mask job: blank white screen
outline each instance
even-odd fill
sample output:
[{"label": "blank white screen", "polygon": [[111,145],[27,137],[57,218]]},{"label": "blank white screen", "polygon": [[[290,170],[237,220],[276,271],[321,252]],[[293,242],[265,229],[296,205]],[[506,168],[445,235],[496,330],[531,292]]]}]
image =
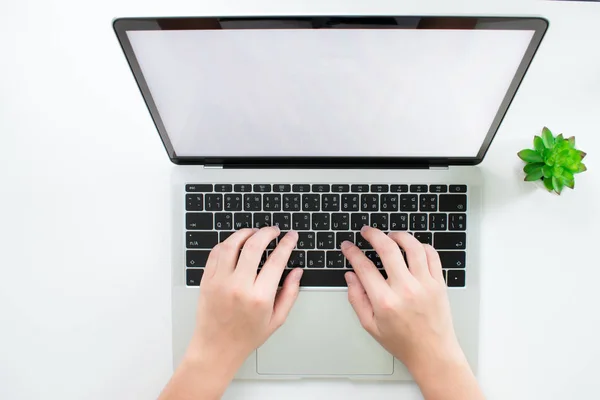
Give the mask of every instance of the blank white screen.
[{"label": "blank white screen", "polygon": [[533,35],[534,31],[500,30],[329,29],[286,29],[242,30],[128,31],[128,37],[177,156],[216,157],[243,156],[474,157],[478,152]]}]

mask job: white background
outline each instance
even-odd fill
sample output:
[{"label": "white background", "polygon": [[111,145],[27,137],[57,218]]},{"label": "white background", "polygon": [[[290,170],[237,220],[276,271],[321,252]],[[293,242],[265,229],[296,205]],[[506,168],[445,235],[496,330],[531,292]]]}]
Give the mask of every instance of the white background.
[{"label": "white background", "polygon": [[[280,2],[260,2],[150,1],[108,1],[98,2],[1,2],[0,9],[0,218],[0,399],[154,399],[171,374],[169,202],[167,193],[171,167],[112,32],[109,21],[115,16],[271,13],[475,13],[525,11],[544,14],[552,21],[547,37],[482,167],[488,182],[483,230],[482,301],[480,382],[490,399],[589,399],[598,397],[600,273],[598,255],[600,140],[600,54],[597,50],[600,39],[600,5],[593,3],[504,3],[500,6],[439,1],[407,3],[392,2],[308,1],[284,7]],[[590,171],[577,177],[577,188],[558,198],[522,180],[521,164],[515,155],[543,125],[577,138],[578,145],[589,153],[587,164]],[[415,385],[316,381],[268,383],[235,383],[226,394],[226,399],[420,399]]]},{"label": "white background", "polygon": [[322,29],[287,30],[131,31],[128,36],[176,153],[180,156],[352,156],[475,157],[478,152],[535,31],[382,29],[374,30]]}]

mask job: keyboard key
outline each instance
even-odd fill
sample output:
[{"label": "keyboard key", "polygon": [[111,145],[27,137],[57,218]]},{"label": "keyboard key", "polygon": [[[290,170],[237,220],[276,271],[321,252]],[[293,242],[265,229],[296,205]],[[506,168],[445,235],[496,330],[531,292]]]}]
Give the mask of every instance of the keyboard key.
[{"label": "keyboard key", "polygon": [[450,287],[465,287],[465,271],[463,270],[448,270],[447,273],[447,285]]},{"label": "keyboard key", "polygon": [[466,252],[462,251],[439,251],[438,253],[440,257],[442,268],[465,268]]},{"label": "keyboard key", "polygon": [[263,197],[263,210],[266,211],[280,211],[281,209],[281,195],[279,194],[264,194]]},{"label": "keyboard key", "polygon": [[202,269],[187,269],[186,272],[186,280],[187,286],[199,286],[201,281],[204,270]]},{"label": "keyboard key", "polygon": [[287,194],[283,195],[283,211],[300,211],[301,206],[300,205],[300,195],[296,194]]},{"label": "keyboard key", "polygon": [[360,248],[361,249],[372,249],[372,245],[365,239],[362,236],[360,232],[357,232],[356,234],[356,238],[355,242],[356,246]]},{"label": "keyboard key", "polygon": [[312,216],[312,229],[315,230],[329,230],[330,228],[330,214],[326,213],[313,213]]},{"label": "keyboard key", "polygon": [[289,268],[294,268],[298,267],[303,268],[306,266],[306,255],[305,251],[301,251],[295,250],[291,252],[291,255],[288,261],[287,266]]},{"label": "keyboard key", "polygon": [[289,184],[275,184],[277,185],[273,185],[273,192],[290,192],[291,190],[291,185]]},{"label": "keyboard key", "polygon": [[436,232],[434,235],[434,247],[439,250],[442,249],[466,249],[466,234],[461,232],[456,232],[446,233]]},{"label": "keyboard key", "polygon": [[439,196],[439,211],[454,212],[465,212],[467,209],[467,196],[464,194],[443,194]]},{"label": "keyboard key", "polygon": [[344,268],[344,258],[345,260],[343,253],[339,251],[327,251],[327,262],[326,264],[327,268]]},{"label": "keyboard key", "polygon": [[369,214],[365,213],[352,213],[351,216],[351,229],[354,230],[360,230],[363,226],[368,225],[369,225]]},{"label": "keyboard key", "polygon": [[244,211],[261,211],[262,207],[261,195],[259,194],[245,194],[244,197]]},{"label": "keyboard key", "polygon": [[286,235],[289,232],[285,231],[280,231],[280,233],[278,237],[277,238],[277,242],[280,243]]},{"label": "keyboard key", "polygon": [[396,193],[404,193],[408,192],[408,185],[391,185],[390,190],[391,192]]},{"label": "keyboard key", "polygon": [[215,229],[220,230],[229,230],[233,229],[232,224],[232,213],[228,213],[218,212],[219,213],[215,213]]},{"label": "keyboard key", "polygon": [[410,192],[417,193],[425,193],[428,191],[428,187],[427,185],[419,184],[412,184],[414,185],[410,185]]},{"label": "keyboard key", "polygon": [[378,211],[379,207],[379,196],[374,194],[364,194],[362,195],[361,196],[361,211]]},{"label": "keyboard key", "polygon": [[219,234],[219,242],[223,242],[224,241],[230,236],[234,233],[236,232],[232,231],[228,231],[230,232],[225,231],[221,231]]},{"label": "keyboard key", "polygon": [[331,216],[331,229],[334,230],[348,230],[349,228],[349,220],[350,218],[349,213],[332,213]]},{"label": "keyboard key", "polygon": [[186,228],[189,230],[213,230],[213,213],[186,213]]},{"label": "keyboard key", "polygon": [[214,187],[215,192],[231,192],[233,188],[231,184],[216,184]]},{"label": "keyboard key", "polygon": [[264,251],[259,262],[259,268],[262,268],[265,264],[268,257],[267,252],[268,251]]},{"label": "keyboard key", "polygon": [[417,211],[418,207],[418,196],[413,194],[402,194],[404,195],[400,195],[400,210],[403,211]]},{"label": "keyboard key", "polygon": [[318,232],[317,235],[317,248],[320,249],[334,249],[335,247],[335,240],[334,233],[332,232]]},{"label": "keyboard key", "polygon": [[273,225],[279,227],[281,231],[287,231],[291,230],[291,213],[274,213],[273,216]]},{"label": "keyboard key", "polygon": [[447,185],[430,185],[429,187],[429,191],[433,193],[446,193],[448,189]]},{"label": "keyboard key", "polygon": [[360,206],[359,195],[355,194],[344,194],[343,193],[341,202],[342,210],[343,211],[358,211]]},{"label": "keyboard key", "polygon": [[225,195],[224,196],[224,210],[227,211],[242,211],[243,204],[242,199],[242,195],[240,194],[227,194]]},{"label": "keyboard key", "polygon": [[450,214],[449,215],[450,219],[449,226],[449,230],[466,230],[467,217],[466,214],[458,213],[452,213]]},{"label": "keyboard key", "polygon": [[271,213],[254,213],[253,216],[253,228],[260,228],[273,225],[272,224],[272,218]]},{"label": "keyboard key", "polygon": [[235,184],[234,187],[234,191],[237,192],[251,192],[252,190],[252,185],[250,184]]},{"label": "keyboard key", "polygon": [[330,185],[328,184],[313,184],[312,187],[312,191],[314,192],[323,193],[330,192]]},{"label": "keyboard key", "polygon": [[370,261],[378,268],[383,268],[383,264],[378,254],[374,251],[366,251],[365,254]]},{"label": "keyboard key", "polygon": [[275,248],[277,244],[277,239],[273,239],[267,246],[267,249],[275,249]]},{"label": "keyboard key", "polygon": [[221,194],[206,194],[205,197],[205,210],[208,211],[222,211],[223,207],[223,195]]},{"label": "keyboard key", "polygon": [[191,194],[187,194],[186,197],[186,211],[203,211],[203,198],[202,194],[198,195]]},{"label": "keyboard key", "polygon": [[414,213],[410,214],[410,230],[413,231],[423,231],[427,230],[428,226],[427,221],[427,214],[421,213]]},{"label": "keyboard key", "polygon": [[433,194],[434,195],[428,194],[422,194],[424,195],[420,195],[420,211],[437,211],[437,195]]},{"label": "keyboard key", "polygon": [[211,184],[187,184],[185,188],[187,193],[188,192],[212,192],[213,190],[213,185]]},{"label": "keyboard key", "polygon": [[443,277],[445,282],[447,282],[447,271],[445,270],[441,271],[443,272]]},{"label": "keyboard key", "polygon": [[351,191],[353,192],[357,192],[361,193],[365,192],[369,192],[369,185],[361,185],[353,184],[355,185],[351,185]]},{"label": "keyboard key", "polygon": [[371,192],[380,193],[387,193],[389,190],[389,185],[385,184],[372,184],[371,187]]},{"label": "keyboard key", "polygon": [[340,196],[337,194],[323,194],[321,197],[321,210],[324,211],[339,211],[340,209]]},{"label": "keyboard key", "polygon": [[371,214],[371,219],[370,226],[381,230],[388,230],[389,225],[388,221],[389,215],[386,213],[375,213]]},{"label": "keyboard key", "polygon": [[406,213],[392,213],[390,216],[390,229],[393,230],[399,230],[404,231],[408,230],[408,214]]},{"label": "keyboard key", "polygon": [[[346,287],[347,285],[344,276],[345,270],[339,269],[309,270],[304,270],[300,283],[301,287]],[[287,276],[291,271],[291,269],[285,269],[280,280],[279,286],[281,286]]]},{"label": "keyboard key", "polygon": [[449,190],[450,193],[466,193],[467,191],[467,186],[465,185],[450,185]]},{"label": "keyboard key", "polygon": [[442,230],[442,231],[447,229],[447,215],[442,213],[438,214],[438,213],[433,214],[433,213],[429,215],[429,229],[433,231],[438,231]]},{"label": "keyboard key", "polygon": [[394,194],[384,194],[382,195],[381,196],[381,203],[380,210],[389,212],[390,211],[398,211],[399,206],[398,201],[398,195]]},{"label": "keyboard key", "polygon": [[295,213],[292,215],[293,221],[293,229],[296,230],[310,230],[310,214],[308,213]]},{"label": "keyboard key", "polygon": [[303,194],[302,197],[302,210],[305,211],[319,211],[320,209],[320,196],[317,194]]},{"label": "keyboard key", "polygon": [[337,232],[336,235],[336,249],[341,249],[341,243],[346,240],[351,242],[354,243],[354,232]]},{"label": "keyboard key", "polygon": [[307,251],[307,262],[306,264],[307,268],[324,268],[325,266],[325,252],[323,251]]},{"label": "keyboard key", "polygon": [[306,184],[295,184],[293,185],[292,186],[292,191],[295,192],[310,192],[310,185]]},{"label": "keyboard key", "polygon": [[187,232],[186,247],[188,248],[211,249],[219,242],[218,236],[218,232]]},{"label": "keyboard key", "polygon": [[254,192],[271,192],[271,185],[269,184],[254,184],[253,187]]},{"label": "keyboard key", "polygon": [[424,244],[428,244],[432,245],[432,233],[430,232],[415,232],[414,235],[414,237],[422,243]]},{"label": "keyboard key", "polygon": [[300,232],[299,231],[298,236],[297,248],[300,249],[314,249],[315,247],[315,232]]},{"label": "keyboard key", "polygon": [[190,268],[201,268],[205,267],[208,257],[210,253],[210,250],[186,250],[186,266]]},{"label": "keyboard key", "polygon": [[339,192],[337,193],[349,192],[350,188],[349,185],[345,184],[338,184],[336,185],[332,185],[332,192]]},{"label": "keyboard key", "polygon": [[250,213],[235,213],[234,216],[234,229],[237,230],[244,228],[251,228],[252,226],[252,214]]}]

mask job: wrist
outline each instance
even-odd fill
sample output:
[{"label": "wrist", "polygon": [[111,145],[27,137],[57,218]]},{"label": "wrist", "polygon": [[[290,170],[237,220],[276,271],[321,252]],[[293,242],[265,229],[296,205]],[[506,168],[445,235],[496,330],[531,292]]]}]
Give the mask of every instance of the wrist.
[{"label": "wrist", "polygon": [[225,384],[228,384],[242,364],[245,358],[234,352],[228,352],[220,351],[216,346],[204,345],[193,339],[184,356],[182,363],[188,367],[200,371],[204,374],[213,376],[217,379],[226,381]]},{"label": "wrist", "polygon": [[427,381],[431,379],[444,377],[452,374],[458,371],[468,371],[470,374],[470,367],[466,358],[457,342],[455,345],[447,346],[437,350],[431,349],[426,356],[420,358],[413,363],[407,364],[407,368],[418,384],[422,381]]}]

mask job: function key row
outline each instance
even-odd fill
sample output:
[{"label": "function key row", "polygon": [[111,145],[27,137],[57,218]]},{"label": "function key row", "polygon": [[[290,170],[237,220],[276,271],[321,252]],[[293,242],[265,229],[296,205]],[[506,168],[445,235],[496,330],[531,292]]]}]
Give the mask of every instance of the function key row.
[{"label": "function key row", "polygon": [[322,193],[334,192],[339,193],[349,192],[360,193],[405,193],[409,192],[416,193],[425,193],[429,192],[434,193],[466,193],[467,189],[466,185],[450,185],[448,190],[448,185],[443,185],[439,184],[435,185],[417,184],[408,185],[404,184],[397,185],[379,184],[332,184],[267,184],[187,184],[185,188],[187,192],[193,193],[212,192],[284,192],[290,192],[305,193],[309,192]]}]

